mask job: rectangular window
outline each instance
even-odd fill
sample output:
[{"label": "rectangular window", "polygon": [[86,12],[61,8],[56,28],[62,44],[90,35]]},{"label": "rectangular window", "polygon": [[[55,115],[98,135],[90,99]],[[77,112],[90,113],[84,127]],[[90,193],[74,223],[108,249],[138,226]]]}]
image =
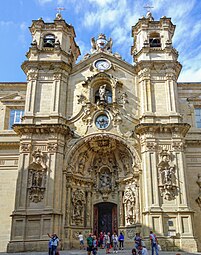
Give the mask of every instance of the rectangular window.
[{"label": "rectangular window", "polygon": [[9,130],[13,129],[12,128],[12,125],[15,124],[21,123],[23,115],[24,115],[24,110],[12,109],[14,110],[10,110],[9,126]]},{"label": "rectangular window", "polygon": [[201,108],[195,108],[195,116],[196,126],[197,128],[201,128]]}]

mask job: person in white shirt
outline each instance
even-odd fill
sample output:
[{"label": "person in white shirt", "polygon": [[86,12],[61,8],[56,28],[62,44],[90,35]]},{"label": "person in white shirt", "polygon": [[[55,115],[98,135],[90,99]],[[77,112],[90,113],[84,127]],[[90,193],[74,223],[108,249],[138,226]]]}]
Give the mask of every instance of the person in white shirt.
[{"label": "person in white shirt", "polygon": [[84,238],[82,233],[80,231],[78,237],[79,238],[80,246],[80,250],[84,248]]}]

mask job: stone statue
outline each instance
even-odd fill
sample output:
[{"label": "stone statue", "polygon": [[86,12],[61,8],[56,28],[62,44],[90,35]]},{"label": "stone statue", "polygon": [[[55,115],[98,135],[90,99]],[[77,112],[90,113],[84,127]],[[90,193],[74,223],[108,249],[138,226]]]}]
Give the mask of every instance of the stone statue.
[{"label": "stone statue", "polygon": [[134,194],[131,188],[127,188],[125,191],[123,200],[125,212],[125,217],[126,225],[131,225],[135,223],[136,221],[135,209],[135,205],[136,199]]},{"label": "stone statue", "polygon": [[46,166],[43,153],[38,149],[34,151],[32,155],[33,157],[33,162],[29,165],[28,170],[28,181],[29,199],[33,202],[37,203],[39,202],[43,199],[45,190],[46,188],[46,180],[47,176],[46,171]]},{"label": "stone statue", "polygon": [[73,215],[72,219],[75,224],[78,225],[83,224],[84,220],[84,207],[86,203],[86,199],[84,191],[77,189],[72,194],[72,201]]},{"label": "stone statue", "polygon": [[170,200],[174,199],[177,192],[176,178],[175,171],[176,171],[175,166],[171,161],[170,152],[166,151],[168,150],[163,150],[161,153],[161,160],[157,166],[158,167],[159,181],[159,187],[161,194],[165,199]]},{"label": "stone statue", "polygon": [[102,189],[106,188],[109,188],[110,190],[111,186],[111,179],[110,175],[106,172],[105,172],[101,174],[100,179],[100,188],[104,188]]},{"label": "stone statue", "polygon": [[91,39],[91,52],[92,54],[98,52],[102,51],[110,53],[112,52],[112,45],[113,43],[111,37],[108,41],[106,38],[105,34],[103,34],[101,33],[98,37],[98,38],[96,41],[94,37],[92,38]]},{"label": "stone statue", "polygon": [[101,85],[99,89],[99,93],[100,101],[105,101],[106,97],[106,84],[102,85]]}]

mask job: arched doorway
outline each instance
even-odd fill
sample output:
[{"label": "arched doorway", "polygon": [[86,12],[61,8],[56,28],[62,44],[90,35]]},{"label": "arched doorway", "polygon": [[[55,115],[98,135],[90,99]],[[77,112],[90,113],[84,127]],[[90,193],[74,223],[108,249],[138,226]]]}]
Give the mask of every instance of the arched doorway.
[{"label": "arched doorway", "polygon": [[106,233],[108,232],[113,233],[114,231],[118,231],[117,214],[117,205],[113,203],[107,202],[104,202],[94,205],[94,223],[93,230],[94,234],[98,235],[101,231]]}]

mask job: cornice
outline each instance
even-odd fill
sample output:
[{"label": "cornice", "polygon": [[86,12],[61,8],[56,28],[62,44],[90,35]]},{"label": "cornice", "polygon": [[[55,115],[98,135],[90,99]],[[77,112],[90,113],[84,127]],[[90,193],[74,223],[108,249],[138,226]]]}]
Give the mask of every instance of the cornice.
[{"label": "cornice", "polygon": [[176,134],[180,134],[183,136],[185,136],[189,130],[190,129],[190,125],[186,123],[171,123],[167,124],[155,123],[143,123],[136,126],[135,129],[136,134],[140,135],[149,134],[169,133],[173,135]]},{"label": "cornice", "polygon": [[63,124],[43,124],[39,125],[29,124],[15,124],[13,127],[15,132],[19,135],[30,134],[55,134],[55,133],[59,134],[72,136],[73,134],[73,133],[67,125]]},{"label": "cornice", "polygon": [[48,69],[53,71],[59,68],[68,72],[72,71],[71,70],[71,65],[70,65],[63,61],[57,60],[59,61],[51,60],[47,61],[37,60],[25,60],[21,66],[22,70],[27,74],[30,69],[37,70],[37,71],[41,69]]}]

